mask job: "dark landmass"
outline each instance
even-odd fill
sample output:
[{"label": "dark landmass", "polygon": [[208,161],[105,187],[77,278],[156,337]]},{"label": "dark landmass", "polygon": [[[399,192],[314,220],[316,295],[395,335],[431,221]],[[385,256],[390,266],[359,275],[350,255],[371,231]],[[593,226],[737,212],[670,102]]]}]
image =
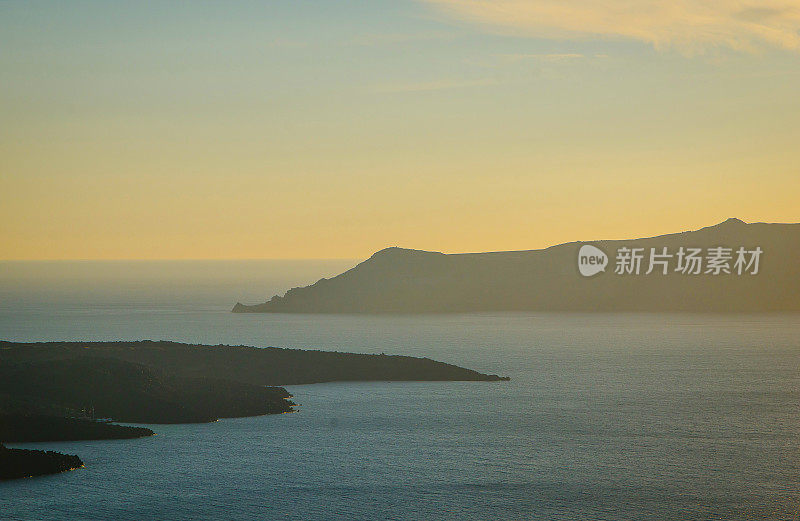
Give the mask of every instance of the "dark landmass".
[{"label": "dark landmass", "polygon": [[[737,219],[730,219],[722,223],[699,230],[640,239],[566,243],[541,250],[460,254],[451,254],[396,248],[385,248],[350,270],[330,279],[322,279],[310,286],[291,289],[283,296],[274,296],[268,302],[249,306],[237,303],[232,311],[239,313],[433,313],[504,311],[649,312],[797,312],[800,307],[800,224],[745,223]],[[680,246],[706,248],[719,246],[751,249],[759,246],[763,251],[758,275],[686,275],[678,273],[621,276],[613,273],[616,249],[623,246],[648,249],[668,247],[673,254]],[[604,250],[610,259],[607,271],[590,278],[581,277],[577,268],[578,251],[583,244],[592,244]],[[646,271],[646,258],[642,264]]]},{"label": "dark landmass", "polygon": [[156,434],[148,428],[116,425],[108,422],[79,418],[23,414],[19,413],[7,414],[0,413],[0,440],[7,442],[72,441],[83,440],[127,439],[151,436]]},{"label": "dark landmass", "polygon": [[[212,421],[218,418],[281,413],[292,411],[291,396],[281,385],[341,381],[465,380],[476,381],[508,380],[424,358],[236,346],[191,345],[171,342],[75,342],[19,343],[0,341],[0,442],[17,442],[133,438],[154,435],[151,429],[116,425],[93,418],[101,418],[130,423],[187,423]],[[84,466],[79,458],[54,452],[8,449],[0,445],[0,480],[59,472]]]},{"label": "dark landmass", "polygon": [[22,478],[57,473],[84,467],[81,459],[75,455],[67,455],[50,451],[18,449],[9,449],[0,443],[0,480]]},{"label": "dark landmass", "polygon": [[0,412],[70,417],[90,416],[132,423],[184,423],[212,421],[219,418],[291,412],[293,406],[288,391],[275,385],[301,384],[338,381],[373,381],[448,380],[495,381],[503,378],[423,358],[236,346],[191,345],[171,342],[72,342],[26,343],[0,342]]},{"label": "dark landmass", "polygon": [[[77,364],[83,366],[73,370],[85,370],[101,376],[119,366],[116,377],[137,379],[144,374],[149,382],[157,375],[167,376],[180,382],[202,380],[206,383],[221,382],[262,386],[295,385],[339,381],[496,381],[502,378],[430,359],[396,355],[378,355],[309,350],[241,346],[188,344],[164,341],[108,342],[67,342],[21,343],[0,341],[0,374],[12,367],[22,370],[29,364],[39,364],[56,372],[67,364]],[[273,388],[269,390],[285,398],[289,396],[285,389]],[[66,381],[56,386],[60,389],[70,384]],[[81,387],[89,387],[84,377]],[[94,364],[99,364],[97,370],[90,369]],[[0,381],[0,394],[4,389]]]},{"label": "dark landmass", "polygon": [[8,396],[18,412],[22,407],[18,404],[32,404],[34,409],[61,410],[64,416],[80,416],[89,414],[94,417],[132,423],[193,423],[213,421],[222,417],[249,416],[292,411],[286,390],[204,376],[185,376],[157,368],[158,360],[153,358],[153,366],[102,356],[88,356],[82,346],[77,354],[55,349],[51,352],[38,352],[46,358],[17,363],[9,359],[10,350],[3,350],[0,356],[0,395]]}]

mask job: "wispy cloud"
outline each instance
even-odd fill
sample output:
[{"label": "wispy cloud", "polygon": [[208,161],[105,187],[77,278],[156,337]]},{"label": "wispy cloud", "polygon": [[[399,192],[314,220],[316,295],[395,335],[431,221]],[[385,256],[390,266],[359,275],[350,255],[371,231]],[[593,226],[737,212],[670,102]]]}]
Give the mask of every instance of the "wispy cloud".
[{"label": "wispy cloud", "polygon": [[416,92],[433,91],[474,87],[497,85],[498,81],[494,79],[479,79],[475,80],[440,80],[427,82],[396,84],[376,86],[373,90],[377,92],[388,93]]},{"label": "wispy cloud", "polygon": [[800,51],[800,0],[753,0],[749,3],[738,0],[507,0],[420,0],[438,7],[453,16],[536,37],[564,39],[602,37],[634,39],[650,43],[657,48],[675,48],[686,53],[699,53],[715,46],[750,51],[766,46]]}]

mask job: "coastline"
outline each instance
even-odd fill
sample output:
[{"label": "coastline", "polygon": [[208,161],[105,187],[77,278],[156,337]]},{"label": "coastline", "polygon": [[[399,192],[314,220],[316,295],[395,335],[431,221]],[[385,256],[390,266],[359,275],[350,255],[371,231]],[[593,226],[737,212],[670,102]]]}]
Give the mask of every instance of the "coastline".
[{"label": "coastline", "polygon": [[[139,424],[171,424],[215,422],[219,419],[296,412],[295,403],[288,399],[293,396],[282,386],[337,382],[407,381],[507,381],[508,377],[487,374],[429,359],[395,355],[376,355],[243,346],[214,346],[151,341],[19,343],[0,341],[0,442],[37,442],[139,438],[156,435],[146,427],[115,425],[109,421]],[[68,470],[84,465],[78,456],[23,449],[4,449],[3,456],[10,462],[7,479]]]}]

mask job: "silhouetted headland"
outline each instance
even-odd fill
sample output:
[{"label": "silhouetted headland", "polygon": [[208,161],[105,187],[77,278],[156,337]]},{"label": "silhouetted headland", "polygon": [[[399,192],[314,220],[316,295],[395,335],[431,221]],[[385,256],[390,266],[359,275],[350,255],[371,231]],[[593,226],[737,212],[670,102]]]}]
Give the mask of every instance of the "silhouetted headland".
[{"label": "silhouetted headland", "polygon": [[[21,343],[0,341],[0,442],[15,442],[134,438],[153,435],[151,429],[110,424],[107,420],[135,423],[187,423],[212,421],[219,418],[292,412],[291,395],[280,385],[346,381],[500,381],[508,378],[486,374],[425,358],[221,345],[214,346],[148,341],[126,342],[71,342]],[[5,449],[0,450],[0,477],[8,479],[63,471],[82,466],[80,458],[52,452]]]},{"label": "silhouetted headland", "polygon": [[[250,306],[237,303],[231,311],[239,313],[433,313],[510,311],[643,312],[681,311],[686,312],[797,312],[800,307],[800,224],[745,223],[738,219],[728,219],[720,224],[692,231],[639,239],[566,243],[541,250],[456,254],[447,254],[393,247],[382,250],[353,268],[331,279],[322,279],[310,286],[291,289],[282,296],[276,295],[267,302]],[[614,273],[614,253],[622,246],[643,249],[646,256],[655,247],[659,253],[665,247],[674,254],[681,247],[706,249],[721,246],[732,248],[762,248],[758,275],[687,275],[671,269],[664,275],[657,273],[646,275],[648,257],[642,259],[642,275],[618,275]],[[604,249],[609,258],[608,271],[589,278],[580,276],[577,266],[579,250],[586,243]]]},{"label": "silhouetted headland", "polygon": [[0,412],[83,418],[106,418],[128,423],[184,423],[213,421],[219,418],[290,412],[293,405],[288,392],[277,385],[302,384],[338,381],[444,381],[448,380],[495,381],[503,378],[424,358],[255,347],[193,345],[170,342],[70,342],[24,343],[0,342]]},{"label": "silhouetted headland", "polygon": [[83,463],[77,455],[68,455],[50,451],[19,449],[7,448],[0,442],[0,480],[6,480],[58,473],[83,467]]},{"label": "silhouetted headland", "polygon": [[105,421],[98,421],[85,418],[81,418],[35,414],[17,412],[15,413],[0,413],[0,440],[11,443],[18,442],[65,441],[119,439],[129,439],[155,435],[150,428],[118,425]]}]

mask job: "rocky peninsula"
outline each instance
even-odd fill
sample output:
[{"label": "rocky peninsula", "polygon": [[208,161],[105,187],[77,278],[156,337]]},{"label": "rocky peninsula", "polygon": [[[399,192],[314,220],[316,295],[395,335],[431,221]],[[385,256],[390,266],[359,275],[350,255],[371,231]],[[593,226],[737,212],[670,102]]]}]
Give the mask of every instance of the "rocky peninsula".
[{"label": "rocky peninsula", "polygon": [[77,455],[67,455],[51,451],[16,449],[9,449],[0,442],[0,480],[15,479],[57,473],[83,467],[83,463]]},{"label": "rocky peninsula", "polygon": [[[186,344],[166,341],[21,343],[0,341],[0,442],[25,442],[138,438],[155,434],[150,428],[114,425],[110,421],[151,424],[209,422],[222,418],[293,412],[290,392],[280,386],[341,381],[500,381],[508,378],[479,372],[426,358],[240,346]],[[62,471],[83,466],[78,457],[50,452],[3,448],[0,460],[5,478],[22,477]]]}]

